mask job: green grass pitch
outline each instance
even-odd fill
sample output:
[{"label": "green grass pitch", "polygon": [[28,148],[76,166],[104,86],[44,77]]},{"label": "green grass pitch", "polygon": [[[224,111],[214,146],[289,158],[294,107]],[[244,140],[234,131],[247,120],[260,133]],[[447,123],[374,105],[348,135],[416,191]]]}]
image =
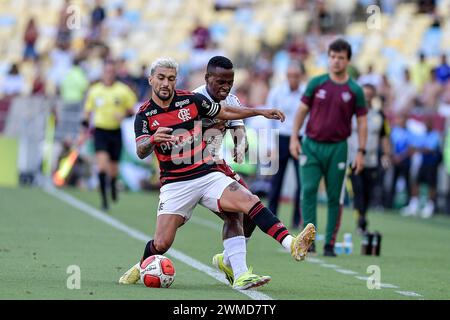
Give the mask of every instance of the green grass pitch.
[{"label": "green grass pitch", "polygon": [[[189,299],[202,300],[251,299],[180,260],[173,259],[177,274],[174,284],[168,289],[149,289],[142,285],[120,286],[117,281],[121,274],[141,257],[144,243],[86,214],[37,188],[20,188],[16,189],[0,188],[0,299],[165,299],[174,300]],[[383,236],[381,257],[360,256],[360,238],[354,231],[354,220],[352,210],[345,209],[338,241],[342,241],[344,232],[353,232],[354,254],[330,258],[321,257],[323,241],[317,242],[318,254],[315,258],[323,261],[297,263],[272,239],[257,230],[248,245],[248,265],[253,266],[256,273],[272,275],[272,282],[257,291],[275,299],[450,299],[449,277],[450,273],[450,217],[440,215],[428,220],[417,218],[402,218],[395,212],[383,213],[369,212],[370,230],[380,230]],[[211,212],[199,206],[194,211],[195,218],[179,230],[173,247],[187,255],[210,267],[211,256],[223,250],[220,231],[221,221]],[[109,214],[132,228],[151,236],[154,230],[158,193],[120,193],[120,203],[113,206]],[[366,281],[355,278],[371,276],[366,269],[371,265],[378,265],[381,271],[381,282],[395,287],[368,290]],[[67,268],[72,265],[80,266],[81,273],[81,289],[69,290],[66,285],[68,277]],[[69,194],[97,209],[98,203],[98,193],[65,189]],[[319,207],[319,234],[323,234],[326,222],[326,208]],[[291,206],[282,204],[281,217],[289,227]],[[417,293],[421,296],[402,295],[396,291]]]}]

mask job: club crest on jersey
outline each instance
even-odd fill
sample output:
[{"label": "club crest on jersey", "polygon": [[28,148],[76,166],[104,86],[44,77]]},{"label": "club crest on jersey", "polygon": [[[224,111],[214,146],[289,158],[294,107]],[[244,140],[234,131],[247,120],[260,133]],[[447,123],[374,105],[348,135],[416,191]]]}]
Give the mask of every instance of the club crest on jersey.
[{"label": "club crest on jersey", "polygon": [[347,103],[349,100],[350,102],[351,96],[351,94],[350,93],[346,91],[347,92],[343,92],[341,95],[341,96],[343,100],[343,101]]},{"label": "club crest on jersey", "polygon": [[178,117],[181,120],[185,122],[186,121],[187,121],[191,119],[190,110],[185,108],[186,109],[183,109],[179,110]]},{"label": "club crest on jersey", "polygon": [[320,99],[325,99],[326,97],[326,90],[322,89],[318,89],[320,90],[316,93],[316,97]]}]

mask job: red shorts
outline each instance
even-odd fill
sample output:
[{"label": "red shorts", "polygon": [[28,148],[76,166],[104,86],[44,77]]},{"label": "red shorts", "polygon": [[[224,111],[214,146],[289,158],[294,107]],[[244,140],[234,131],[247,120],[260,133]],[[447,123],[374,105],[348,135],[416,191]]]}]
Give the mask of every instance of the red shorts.
[{"label": "red shorts", "polygon": [[223,173],[227,176],[235,180],[247,189],[249,189],[248,185],[245,182],[225,161],[226,160],[221,160],[224,162],[220,164],[217,164],[219,171]]}]

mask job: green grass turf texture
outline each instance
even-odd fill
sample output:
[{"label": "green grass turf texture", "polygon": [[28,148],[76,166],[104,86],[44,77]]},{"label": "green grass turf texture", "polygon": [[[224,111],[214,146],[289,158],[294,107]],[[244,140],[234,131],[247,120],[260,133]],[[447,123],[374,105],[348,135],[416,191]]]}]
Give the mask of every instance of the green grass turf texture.
[{"label": "green grass turf texture", "polygon": [[[140,284],[128,286],[119,285],[117,281],[121,274],[141,257],[145,244],[87,215],[37,188],[0,189],[0,299],[168,299],[172,300],[189,299],[199,300],[210,299],[250,299],[246,296],[180,261],[173,259],[177,275],[174,283],[170,289],[150,289]],[[254,272],[272,276],[272,281],[258,291],[277,299],[450,299],[450,217],[443,215],[436,216],[429,220],[401,217],[395,212],[381,213],[369,212],[370,230],[380,230],[383,235],[381,257],[360,256],[360,238],[354,230],[354,218],[352,210],[345,208],[338,238],[340,242],[345,232],[353,232],[354,252],[350,255],[342,255],[336,258],[327,258],[322,256],[323,241],[317,242],[318,258],[327,263],[357,272],[359,276],[370,276],[366,269],[370,265],[378,265],[381,270],[381,282],[396,285],[398,289],[387,288],[368,290],[365,281],[310,262],[295,262],[288,253],[282,252],[280,245],[257,229],[248,245],[247,265],[254,267]],[[112,206],[109,214],[131,227],[153,236],[159,194],[153,193],[121,193],[119,203]],[[220,232],[190,221],[178,231],[173,247],[209,266],[213,255],[223,250]],[[66,273],[69,265],[78,265],[81,270],[81,290],[68,290],[65,284],[70,274]],[[66,189],[68,193],[96,208],[99,204],[99,195],[95,192]],[[195,217],[215,223],[220,227],[221,220],[199,205],[194,212]],[[282,203],[280,215],[286,226],[290,226],[291,205]],[[323,234],[326,223],[326,207],[319,207],[318,234]],[[409,297],[398,294],[396,290],[417,292],[423,297]]]}]

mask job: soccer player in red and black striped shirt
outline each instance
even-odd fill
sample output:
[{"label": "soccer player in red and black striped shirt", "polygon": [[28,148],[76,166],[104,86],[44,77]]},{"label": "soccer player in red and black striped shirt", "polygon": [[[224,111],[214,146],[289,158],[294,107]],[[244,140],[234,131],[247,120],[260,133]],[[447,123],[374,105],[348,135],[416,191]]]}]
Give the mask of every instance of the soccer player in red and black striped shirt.
[{"label": "soccer player in red and black striped shirt", "polygon": [[[147,243],[141,262],[151,256],[165,253],[171,246],[175,238],[177,229],[189,219],[195,206],[199,203],[213,211],[218,211],[219,207],[225,212],[242,212],[250,217],[261,230],[271,236],[290,252],[296,260],[303,260],[315,236],[315,228],[312,224],[308,225],[297,237],[293,237],[281,222],[261,202],[259,198],[222,172],[218,171],[201,134],[201,118],[206,117],[227,120],[241,119],[261,115],[269,119],[284,120],[284,114],[276,109],[265,109],[237,108],[212,102],[201,94],[175,90],[178,65],[173,59],[159,59],[152,64],[149,80],[152,90],[151,99],[142,106],[135,119],[135,126],[137,154],[142,159],[155,152],[160,164],[161,176],[160,202],[158,208],[155,237]],[[264,280],[248,271],[236,278],[232,287],[239,289],[247,289],[261,284]],[[139,262],[120,278],[119,283],[128,284],[139,281]]]}]

